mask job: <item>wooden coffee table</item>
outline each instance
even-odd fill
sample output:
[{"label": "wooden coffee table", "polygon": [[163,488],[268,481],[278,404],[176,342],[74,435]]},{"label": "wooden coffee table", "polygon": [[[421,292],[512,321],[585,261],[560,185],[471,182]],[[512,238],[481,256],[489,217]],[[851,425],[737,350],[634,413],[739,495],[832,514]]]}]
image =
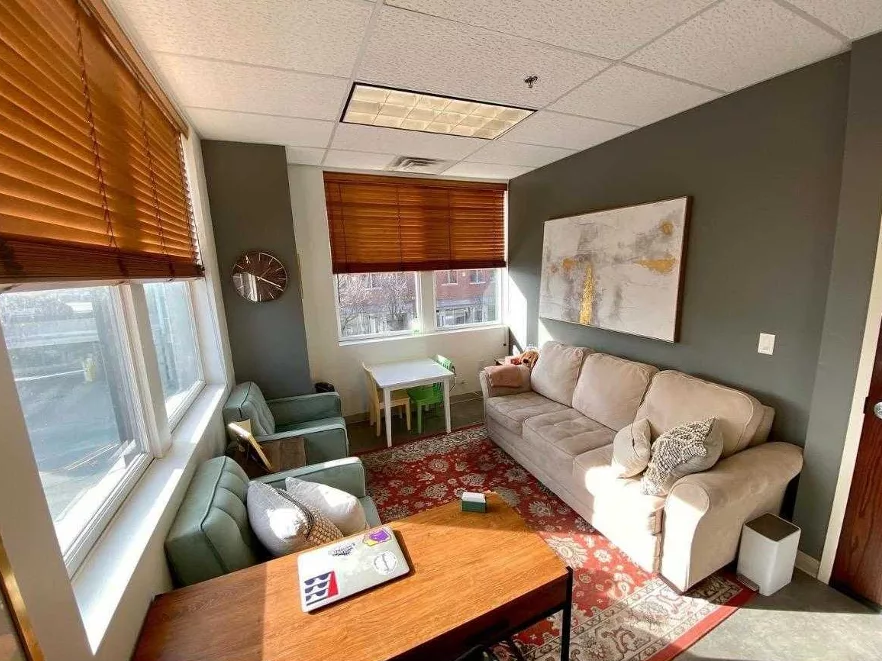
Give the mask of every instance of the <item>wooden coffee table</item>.
[{"label": "wooden coffee table", "polygon": [[453,659],[475,645],[496,643],[558,611],[563,611],[560,658],[568,660],[571,616],[572,572],[537,534],[496,494],[488,494],[488,514],[462,513],[457,501],[391,523],[412,568],[409,575],[309,614],[302,612],[299,597],[296,554],[158,596],[150,607],[133,660],[138,661],[363,661]]}]

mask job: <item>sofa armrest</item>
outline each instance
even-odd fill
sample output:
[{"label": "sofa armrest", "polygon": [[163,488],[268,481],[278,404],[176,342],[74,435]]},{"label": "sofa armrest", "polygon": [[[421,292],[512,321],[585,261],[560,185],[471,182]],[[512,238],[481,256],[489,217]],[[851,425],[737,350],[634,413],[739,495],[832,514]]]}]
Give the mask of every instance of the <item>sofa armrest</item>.
[{"label": "sofa armrest", "polygon": [[679,589],[685,590],[730,562],[736,557],[743,524],[766,512],[779,513],[787,484],[801,472],[803,461],[801,448],[788,443],[770,442],[737,453],[721,461],[709,471],[685,476],[675,483],[665,502],[664,535],[660,574]]},{"label": "sofa armrest", "polygon": [[259,477],[255,481],[266,483],[276,488],[284,489],[284,485],[286,477],[293,477],[306,481],[320,483],[340,489],[361,499],[366,496],[365,470],[361,460],[355,456],[347,458],[334,460]]},{"label": "sofa armrest", "polygon": [[334,392],[305,395],[268,400],[267,404],[275,419],[277,425],[281,425],[342,416],[342,404],[339,394]]},{"label": "sofa armrest", "polygon": [[531,391],[530,380],[530,368],[525,366],[520,366],[523,373],[523,384],[520,388],[504,387],[494,387],[490,385],[490,380],[485,368],[479,372],[479,379],[482,392],[484,399],[492,397],[504,396],[518,394]]}]

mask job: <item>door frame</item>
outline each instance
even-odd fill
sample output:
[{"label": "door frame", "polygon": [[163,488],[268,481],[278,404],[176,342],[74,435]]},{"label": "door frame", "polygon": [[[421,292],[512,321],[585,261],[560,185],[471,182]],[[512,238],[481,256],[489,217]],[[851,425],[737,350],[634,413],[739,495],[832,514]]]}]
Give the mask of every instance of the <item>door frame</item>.
[{"label": "door frame", "polygon": [[838,477],[822,555],[820,560],[817,578],[824,583],[829,583],[843,525],[863,428],[865,401],[868,395],[874,364],[879,343],[880,327],[882,327],[882,219],[880,219],[880,232],[878,240],[872,281],[860,357],[855,382],[854,394],[840,464]]}]

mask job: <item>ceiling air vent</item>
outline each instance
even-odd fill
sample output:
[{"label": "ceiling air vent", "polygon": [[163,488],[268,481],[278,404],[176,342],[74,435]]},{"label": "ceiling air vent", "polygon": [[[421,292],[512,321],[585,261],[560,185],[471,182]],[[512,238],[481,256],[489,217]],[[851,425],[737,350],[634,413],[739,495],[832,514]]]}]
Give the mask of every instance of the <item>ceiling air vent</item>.
[{"label": "ceiling air vent", "polygon": [[450,165],[450,161],[436,159],[404,156],[401,156],[394,159],[386,169],[390,171],[425,174],[437,174],[443,171]]}]

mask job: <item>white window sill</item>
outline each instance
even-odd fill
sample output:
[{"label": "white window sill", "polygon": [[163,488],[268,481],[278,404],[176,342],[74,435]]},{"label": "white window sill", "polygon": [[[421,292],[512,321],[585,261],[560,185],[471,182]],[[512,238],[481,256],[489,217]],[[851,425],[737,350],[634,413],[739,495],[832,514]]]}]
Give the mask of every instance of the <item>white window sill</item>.
[{"label": "white window sill", "polygon": [[[206,385],[184,415],[172,435],[172,443],[167,455],[152,462],[84,561],[72,579],[73,589],[91,648],[95,654],[101,644],[146,551],[157,546],[160,554],[165,537],[179,506],[196,465],[218,451],[206,437],[213,418],[217,415],[226,395],[226,387],[218,385]],[[156,572],[157,568],[151,567],[147,571]]]},{"label": "white window sill", "polygon": [[399,334],[374,337],[368,337],[348,339],[339,339],[339,346],[343,347],[366,344],[415,340],[426,337],[448,334],[465,333],[479,331],[495,331],[501,329],[507,329],[508,325],[497,323],[490,323],[486,324],[474,324],[466,325],[450,328],[439,329],[428,332]]}]

